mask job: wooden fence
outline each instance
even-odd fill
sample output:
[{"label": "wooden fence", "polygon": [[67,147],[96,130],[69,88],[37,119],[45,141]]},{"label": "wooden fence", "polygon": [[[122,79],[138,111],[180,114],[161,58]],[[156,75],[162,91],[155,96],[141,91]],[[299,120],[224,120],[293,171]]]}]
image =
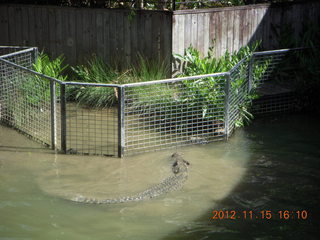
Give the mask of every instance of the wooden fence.
[{"label": "wooden fence", "polygon": [[128,10],[77,8],[46,6],[22,5],[0,5],[0,45],[19,45],[36,46],[55,56],[57,56],[63,53],[66,57],[69,64],[81,63],[84,59],[89,58],[92,54],[96,54],[108,62],[114,62],[124,64],[135,62],[138,53],[148,58],[159,59],[169,59],[171,55],[171,29],[172,13],[163,11],[139,11],[135,12]]},{"label": "wooden fence", "polygon": [[310,24],[320,25],[320,2],[311,2],[303,4],[299,3],[293,4],[278,4],[276,5],[264,4],[235,7],[197,10],[189,10],[175,11],[173,15],[172,49],[173,53],[183,54],[185,48],[191,45],[199,50],[205,55],[210,47],[214,46],[215,55],[220,56],[227,50],[230,52],[235,51],[244,46],[256,40],[261,40],[263,50],[276,49],[280,47],[278,40],[281,32],[287,29],[291,26],[294,30],[294,35],[297,40],[301,32],[305,30],[303,26],[310,26]]},{"label": "wooden fence", "polygon": [[304,30],[303,26],[311,23],[320,25],[320,2],[309,2],[304,4],[299,3],[295,4],[275,5],[266,4],[214,9],[182,10],[172,12],[166,11],[132,11],[128,10],[76,8],[45,6],[21,5],[0,5],[0,45],[21,45],[36,46],[56,57],[62,53],[66,56],[68,63],[73,64],[80,63],[91,55],[96,54],[108,62],[116,62],[124,64],[129,64],[135,61],[138,53],[149,58],[170,60],[172,53],[178,53],[183,54],[184,49],[192,45],[205,54],[211,46],[215,46],[215,55],[220,57],[226,50],[234,51],[256,40],[262,40],[262,46],[265,50],[279,48],[278,37],[281,30],[286,25],[293,26],[296,38]]}]

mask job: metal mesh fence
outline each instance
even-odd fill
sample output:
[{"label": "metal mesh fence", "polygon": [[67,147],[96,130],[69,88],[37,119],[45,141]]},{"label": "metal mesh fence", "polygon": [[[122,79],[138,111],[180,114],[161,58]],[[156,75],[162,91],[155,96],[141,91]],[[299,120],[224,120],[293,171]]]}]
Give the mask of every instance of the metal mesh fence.
[{"label": "metal mesh fence", "polygon": [[36,58],[38,53],[37,48],[33,48],[15,47],[0,47],[0,54],[1,52],[0,58],[11,62],[23,67],[31,69],[34,62]]},{"label": "metal mesh fence", "polygon": [[252,68],[251,74],[252,78],[252,84],[260,98],[254,99],[251,110],[254,115],[263,115],[273,113],[291,112],[296,110],[298,101],[295,91],[294,80],[295,76],[292,76],[293,68],[297,68],[296,56],[302,51],[308,51],[308,49],[301,48],[289,49],[260,52],[254,53],[251,60]]},{"label": "metal mesh fence", "polygon": [[213,74],[199,77],[184,78],[138,84],[127,84],[124,88],[124,104],[125,152],[142,152],[173,147],[179,145],[185,145],[199,143],[206,143],[224,138],[224,92],[225,78],[227,74]]},{"label": "metal mesh fence", "polygon": [[29,49],[31,49],[27,47],[11,46],[0,46],[0,55],[1,57],[5,57],[5,55],[17,52],[22,50]]},{"label": "metal mesh fence", "polygon": [[229,97],[227,105],[229,105],[228,112],[228,129],[227,134],[230,134],[237,125],[239,120],[241,120],[241,115],[245,109],[244,109],[249,100],[248,98],[249,88],[249,83],[247,75],[248,73],[248,59],[244,58],[234,67],[230,71],[230,80],[228,88],[229,94],[228,92]]},{"label": "metal mesh fence", "polygon": [[26,69],[21,68],[20,66],[13,63],[14,62],[30,67],[32,60],[30,59],[31,55],[30,51],[16,55],[9,56],[10,62],[2,59],[0,62],[1,75],[0,84],[0,116],[1,122],[20,130],[37,140],[49,145],[51,144],[51,117],[50,94],[50,81],[43,77],[34,74]]},{"label": "metal mesh fence", "polygon": [[261,115],[278,113],[295,111],[297,107],[298,103],[297,95],[292,92],[287,92],[285,93],[271,95],[267,95],[253,101],[252,112],[255,115]]},{"label": "metal mesh fence", "polygon": [[253,54],[251,60],[252,68],[250,72],[252,75],[252,86],[256,88],[258,88],[265,82],[270,80],[273,74],[281,62],[288,53],[291,50],[279,50],[277,51],[272,51],[258,52]]},{"label": "metal mesh fence", "polygon": [[[253,98],[251,94],[257,88],[261,89],[270,80],[278,74],[278,69],[289,50],[283,50],[254,53],[251,58],[244,58],[228,72],[198,76],[120,85],[68,82],[62,82],[35,72],[31,69],[37,55],[37,48],[10,48],[0,47],[0,83],[0,121],[23,132],[37,140],[68,153],[95,154],[112,156],[151,151],[185,145],[206,143],[227,138],[237,126],[241,126],[243,119],[247,117],[247,111]],[[256,114],[286,111],[294,106],[296,100],[290,91],[280,94],[272,93],[256,101],[252,111]]]},{"label": "metal mesh fence", "polygon": [[94,154],[112,156],[117,156],[118,152],[118,112],[117,103],[113,106],[106,105],[100,106],[95,105],[96,102],[87,102],[89,101],[78,97],[80,94],[93,93],[98,94],[102,97],[108,94],[112,94],[115,98],[116,88],[105,86],[98,86],[87,84],[82,84],[80,85],[75,83],[70,85],[66,85],[65,91],[66,105],[65,113],[66,117],[66,132],[61,135],[66,134],[66,152],[71,153]]}]

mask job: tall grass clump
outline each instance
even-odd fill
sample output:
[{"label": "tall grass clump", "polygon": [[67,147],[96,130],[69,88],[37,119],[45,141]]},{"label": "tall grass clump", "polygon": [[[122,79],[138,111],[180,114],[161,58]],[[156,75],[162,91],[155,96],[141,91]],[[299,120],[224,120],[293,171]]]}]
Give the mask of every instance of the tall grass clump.
[{"label": "tall grass clump", "polygon": [[[81,65],[71,68],[76,75],[76,81],[90,83],[115,84],[121,84],[137,82],[142,82],[161,79],[165,78],[168,70],[167,66],[163,63],[158,63],[144,59],[140,55],[138,63],[125,70],[120,70],[116,67],[113,67],[107,64],[101,59],[95,56],[90,60],[88,61],[86,65]],[[107,107],[112,106],[118,102],[118,95],[117,88],[111,87],[73,86],[69,93],[69,98],[73,99],[83,104],[94,107]],[[146,103],[148,99],[145,98],[145,87],[141,86],[142,87],[135,87],[134,89],[137,105]],[[147,95],[150,99],[153,96]]]},{"label": "tall grass clump", "polygon": [[[172,104],[172,98],[174,90],[166,84],[157,84],[135,87],[131,88],[131,95],[134,99],[131,99],[131,104],[134,109],[143,112],[144,112],[147,108],[149,112],[151,104],[154,111],[163,111],[167,108]],[[165,79],[170,71],[169,65],[164,61],[160,61],[148,60],[139,55],[137,64],[133,65],[129,74],[129,76],[133,82],[147,82],[157,80]],[[159,110],[158,108],[154,105],[159,105]]]},{"label": "tall grass clump", "polygon": [[[87,65],[81,65],[71,68],[76,75],[76,81],[80,82],[93,83],[114,84],[121,83],[125,83],[125,78],[124,74],[120,74],[117,70],[112,68],[108,65],[103,62],[103,60],[97,57],[93,57],[92,59],[87,62]],[[73,85],[70,89],[69,94],[69,98],[93,107],[102,107],[114,105],[117,100],[117,89],[112,87],[104,87],[82,86]]]}]

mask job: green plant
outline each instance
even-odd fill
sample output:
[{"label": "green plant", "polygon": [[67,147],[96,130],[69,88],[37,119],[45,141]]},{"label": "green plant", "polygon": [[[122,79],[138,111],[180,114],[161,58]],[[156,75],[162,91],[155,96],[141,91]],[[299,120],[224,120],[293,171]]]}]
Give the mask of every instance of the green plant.
[{"label": "green plant", "polygon": [[63,55],[61,55],[54,59],[50,59],[48,55],[43,52],[41,52],[38,56],[36,61],[33,65],[34,70],[42,74],[58,79],[62,81],[66,81],[67,79],[67,75],[64,75],[64,71],[68,68],[68,64],[64,65],[63,63],[65,59]]},{"label": "green plant", "polygon": [[320,98],[318,97],[320,89],[320,69],[319,65],[320,59],[320,52],[319,43],[320,35],[319,26],[309,23],[311,24],[305,24],[299,36],[295,35],[294,29],[290,26],[285,25],[278,35],[280,47],[288,47],[292,48],[299,47],[305,47],[305,49],[297,50],[287,54],[272,74],[273,79],[279,84],[288,86],[297,92],[300,100],[298,108],[302,108],[320,113]]},{"label": "green plant", "polygon": [[[122,71],[105,63],[102,59],[95,56],[90,60],[88,61],[87,65],[82,65],[71,68],[76,73],[77,81],[91,83],[116,84],[122,84],[136,82],[143,82],[165,78],[168,71],[168,66],[163,62],[148,61],[141,56],[139,56],[137,64],[132,66],[128,69]],[[117,101],[118,96],[117,89],[112,87],[103,87],[81,86],[73,86],[69,92],[69,98],[90,106],[97,107],[113,106]],[[131,88],[135,97],[136,107],[140,108],[148,103],[153,96],[149,94],[146,96],[145,86]],[[165,87],[159,85],[154,88],[160,92],[166,91]]]},{"label": "green plant", "polygon": [[[50,80],[40,76],[33,74],[26,74],[19,82],[18,87],[19,85],[18,92],[20,96],[26,98],[28,103],[32,106],[37,106],[42,103],[50,101]],[[62,81],[67,81],[67,75],[63,75],[68,66],[63,64],[64,60],[63,54],[54,59],[50,59],[48,55],[43,52],[41,52],[38,56],[34,64],[33,65],[33,69],[37,72],[45,75],[51,77],[58,79]],[[57,88],[57,94],[60,92]]]},{"label": "green plant", "polygon": [[174,54],[174,58],[182,64],[182,71],[178,76],[192,76],[205,74],[209,74],[229,71],[232,67],[236,65],[241,59],[245,58],[249,58],[252,54],[259,46],[261,42],[256,42],[251,46],[241,47],[238,51],[231,54],[227,51],[222,57],[218,58],[214,57],[214,49],[212,46],[209,50],[207,56],[202,57],[199,51],[191,46],[185,50],[184,55]]},{"label": "green plant", "polygon": [[[70,67],[76,75],[76,81],[80,82],[93,83],[125,83],[124,74],[120,74],[117,70],[113,69],[108,65],[103,62],[103,60],[95,56],[90,60],[88,61],[87,65],[81,65],[74,67]],[[68,93],[68,97],[81,103],[84,103],[90,106],[97,107],[104,107],[108,105],[113,105],[117,100],[117,93],[115,88],[111,87],[100,87],[86,86],[72,85],[69,89]]]},{"label": "green plant", "polygon": [[[244,95],[244,99],[250,99],[254,96],[253,92],[248,93],[243,91],[243,84],[245,84],[247,79],[247,65],[252,54],[258,47],[260,43],[256,42],[250,47],[243,47],[238,51],[231,54],[227,52],[220,58],[215,58],[213,48],[210,49],[206,57],[201,57],[199,51],[190,46],[186,51],[184,55],[175,55],[176,58],[183,64],[181,76],[190,76],[230,71],[233,67],[241,61],[245,61],[238,66],[238,71],[236,79],[231,82],[230,90],[233,95]],[[215,110],[224,104],[222,97],[225,81],[225,77],[208,77],[199,80],[191,81],[183,81],[185,94],[184,95],[184,100],[190,103],[190,107],[193,108],[196,106],[201,109],[203,119],[209,118],[215,120],[222,121],[224,116],[216,116]],[[233,106],[238,109],[239,117],[237,120],[237,126],[243,125],[248,119],[252,117],[248,110],[248,104],[243,104],[242,106]],[[267,67],[256,66],[253,74],[255,77],[259,77]],[[245,101],[249,103],[251,101]]]}]

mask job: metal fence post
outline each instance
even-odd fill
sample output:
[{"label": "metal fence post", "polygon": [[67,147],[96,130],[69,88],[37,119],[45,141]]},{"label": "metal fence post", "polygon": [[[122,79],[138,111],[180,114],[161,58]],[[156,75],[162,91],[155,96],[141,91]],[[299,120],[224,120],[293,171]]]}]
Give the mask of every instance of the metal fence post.
[{"label": "metal fence post", "polygon": [[125,98],[124,87],[120,86],[117,88],[118,92],[118,157],[123,157],[124,153],[125,143],[125,133],[124,114],[124,106]]},{"label": "metal fence post", "polygon": [[34,52],[33,55],[33,63],[36,63],[38,57],[39,51],[38,53],[38,48],[37,47],[33,47]]},{"label": "metal fence post", "polygon": [[230,92],[230,81],[231,77],[229,72],[226,76],[225,89],[223,90],[225,90],[224,109],[224,121],[225,139],[227,140],[229,136],[229,104],[230,98],[229,100]]},{"label": "metal fence post", "polygon": [[249,93],[252,89],[253,85],[253,67],[254,55],[253,53],[249,61],[248,68],[248,91]]},{"label": "metal fence post", "polygon": [[56,149],[56,143],[57,145],[56,138],[57,133],[56,130],[56,93],[55,82],[52,80],[50,80],[50,89],[51,113],[51,147],[53,150]]},{"label": "metal fence post", "polygon": [[65,84],[62,84],[61,82],[60,87],[60,105],[61,123],[61,151],[64,153],[66,153],[66,101],[65,88]]}]

